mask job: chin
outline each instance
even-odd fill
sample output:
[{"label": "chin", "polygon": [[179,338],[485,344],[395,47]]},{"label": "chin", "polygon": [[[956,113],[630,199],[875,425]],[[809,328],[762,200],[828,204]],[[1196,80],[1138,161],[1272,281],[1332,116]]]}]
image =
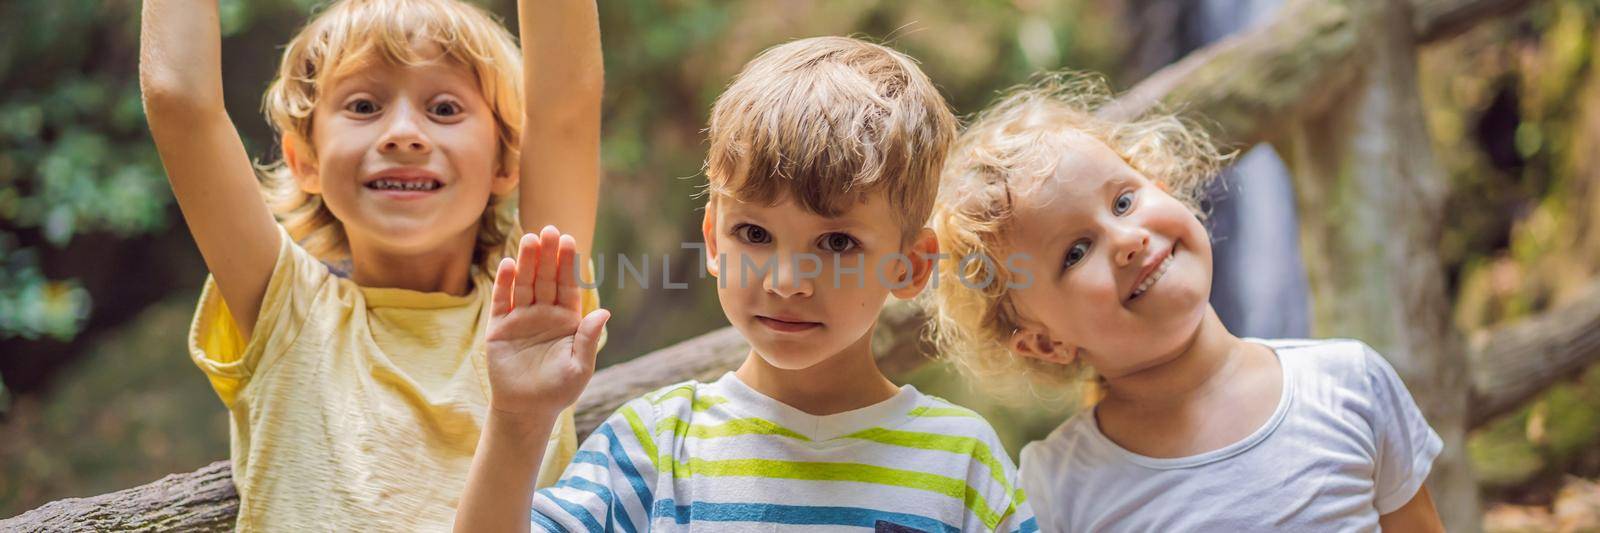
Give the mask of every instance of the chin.
[{"label": "chin", "polygon": [[807,369],[823,362],[834,351],[818,350],[814,343],[752,341],[751,345],[756,354],[764,360],[767,365],[783,370],[794,371]]}]

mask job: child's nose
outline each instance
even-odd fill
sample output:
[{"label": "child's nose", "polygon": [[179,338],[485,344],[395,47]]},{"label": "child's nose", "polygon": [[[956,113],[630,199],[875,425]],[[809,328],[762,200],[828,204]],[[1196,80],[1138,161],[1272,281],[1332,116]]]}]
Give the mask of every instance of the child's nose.
[{"label": "child's nose", "polygon": [[1124,267],[1134,264],[1141,252],[1149,246],[1149,232],[1141,228],[1136,228],[1123,226],[1115,230],[1112,235],[1115,257],[1118,267]]},{"label": "child's nose", "polygon": [[765,276],[763,286],[766,291],[777,296],[785,298],[800,296],[805,297],[811,296],[813,292],[813,279],[817,274],[816,269],[807,269],[808,263],[805,257],[799,256],[780,257],[776,265],[772,265],[771,272]]},{"label": "child's nose", "polygon": [[431,152],[431,144],[422,131],[418,124],[419,114],[408,106],[399,106],[390,114],[391,120],[389,127],[380,141],[379,151],[388,154],[425,154]]}]

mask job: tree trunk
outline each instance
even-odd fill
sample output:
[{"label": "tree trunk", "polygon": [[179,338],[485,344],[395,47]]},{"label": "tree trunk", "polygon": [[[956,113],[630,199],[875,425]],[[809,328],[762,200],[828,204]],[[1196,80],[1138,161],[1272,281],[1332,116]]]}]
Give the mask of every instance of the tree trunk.
[{"label": "tree trunk", "polygon": [[1447,185],[1433,154],[1417,86],[1416,47],[1410,15],[1402,4],[1377,0],[1344,2],[1359,43],[1348,84],[1322,89],[1334,97],[1323,106],[1305,109],[1278,144],[1293,170],[1305,257],[1314,297],[1314,332],[1319,337],[1356,337],[1379,349],[1397,370],[1445,445],[1429,477],[1430,491],[1449,531],[1479,531],[1481,511],[1466,449],[1468,383],[1462,342],[1449,323],[1450,301],[1444,284],[1445,270],[1437,252]]}]

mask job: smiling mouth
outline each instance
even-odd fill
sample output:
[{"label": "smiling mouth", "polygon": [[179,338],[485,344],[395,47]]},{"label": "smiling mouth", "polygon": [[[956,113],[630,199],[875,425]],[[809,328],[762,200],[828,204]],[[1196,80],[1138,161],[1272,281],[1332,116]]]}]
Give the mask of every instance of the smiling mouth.
[{"label": "smiling mouth", "polygon": [[429,179],[392,179],[387,178],[369,181],[363,185],[370,190],[388,191],[408,191],[423,192],[437,190],[444,185],[437,180]]},{"label": "smiling mouth", "polygon": [[1177,253],[1176,244],[1160,265],[1135,287],[1128,300],[1130,302],[1138,298],[1147,292],[1170,268]]},{"label": "smiling mouth", "polygon": [[756,320],[770,329],[781,332],[799,332],[821,327],[823,323],[817,322],[783,320],[757,315]]}]

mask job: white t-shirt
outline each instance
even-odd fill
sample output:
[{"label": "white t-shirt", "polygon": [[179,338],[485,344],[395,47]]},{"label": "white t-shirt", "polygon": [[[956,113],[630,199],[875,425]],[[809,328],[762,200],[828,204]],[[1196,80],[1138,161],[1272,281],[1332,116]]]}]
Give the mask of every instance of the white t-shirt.
[{"label": "white t-shirt", "polygon": [[1183,458],[1155,458],[1134,454],[1111,441],[1099,429],[1092,409],[1078,413],[1044,439],[1028,444],[1021,453],[1021,481],[1043,532],[1145,531],[1379,531],[1378,518],[1407,504],[1421,487],[1443,445],[1394,371],[1380,355],[1359,340],[1254,340],[1275,350],[1284,376],[1278,407],[1265,424],[1245,439],[1217,450]]}]

